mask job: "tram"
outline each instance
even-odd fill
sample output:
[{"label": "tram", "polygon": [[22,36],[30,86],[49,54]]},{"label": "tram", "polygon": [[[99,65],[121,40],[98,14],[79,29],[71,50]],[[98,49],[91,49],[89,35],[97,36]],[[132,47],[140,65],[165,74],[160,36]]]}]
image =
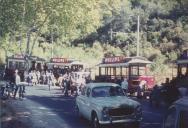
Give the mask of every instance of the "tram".
[{"label": "tram", "polygon": [[61,58],[51,58],[49,62],[47,63],[48,69],[62,69],[66,70],[77,71],[83,69],[83,66],[84,64],[80,62],[81,61],[75,59]]},{"label": "tram", "polygon": [[144,89],[149,90],[150,90],[154,87],[155,83],[155,81],[154,76],[150,75],[148,75],[148,69],[149,69],[148,65],[152,64],[152,62],[143,57],[131,57],[119,56],[115,56],[113,57],[109,57],[103,58],[101,63],[97,65],[99,69],[98,71],[99,71],[98,75],[96,75],[95,79],[96,81],[105,82],[115,82],[119,81],[123,78],[127,78],[128,82],[128,89],[130,93],[131,93],[135,92],[140,83],[143,81],[145,82],[145,86]]},{"label": "tram", "polygon": [[86,71],[86,64],[81,62],[81,61],[75,59],[67,58],[52,58],[51,57],[50,62],[47,63],[48,70],[51,70],[53,73],[56,79],[58,79],[60,75],[64,75],[66,73],[70,74],[71,78],[72,81],[74,85],[81,85],[85,78],[86,77],[90,76],[90,72]]},{"label": "tram", "polygon": [[[21,77],[21,80],[24,81],[24,72],[25,72],[27,68],[27,64],[26,59],[23,55],[18,54],[14,54],[16,55],[13,55],[9,57],[6,58],[6,70],[7,76],[12,76],[10,75],[14,74],[15,70],[18,70]],[[30,56],[28,60],[28,64],[29,70],[37,70],[41,71],[43,68],[44,62],[45,64],[45,59],[35,56]]]},{"label": "tram", "polygon": [[[25,59],[23,55],[16,54],[14,55],[9,57],[8,56],[6,61],[7,63],[7,68],[12,69],[25,70],[26,68],[26,57]],[[34,69],[33,70],[37,68],[37,69],[41,70],[42,69],[42,65],[45,63],[45,59],[37,57],[38,56],[30,56],[29,59],[29,66],[30,70]]]}]

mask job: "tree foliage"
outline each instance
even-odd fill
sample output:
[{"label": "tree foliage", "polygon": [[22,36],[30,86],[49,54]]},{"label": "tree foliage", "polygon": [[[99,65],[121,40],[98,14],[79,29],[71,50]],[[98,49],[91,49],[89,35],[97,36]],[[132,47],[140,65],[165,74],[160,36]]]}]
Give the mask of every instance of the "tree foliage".
[{"label": "tree foliage", "polygon": [[[14,38],[13,42],[16,47],[20,43],[22,48],[15,48],[15,50],[25,52],[27,42],[31,43],[29,50],[32,54],[33,49],[39,46],[43,49],[49,49],[51,45],[45,45],[49,43],[56,43],[70,45],[71,42],[77,42],[73,44],[79,43],[78,39],[84,46],[92,46],[93,43],[97,41],[101,43],[101,45],[107,44],[114,45],[117,49],[118,53],[109,46],[108,46],[114,54],[120,54],[119,50],[120,48],[125,55],[128,49],[132,56],[136,54],[136,48],[137,16],[140,16],[140,38],[141,55],[155,59],[149,52],[157,48],[164,56],[168,56],[167,53],[174,53],[168,57],[175,58],[174,55],[178,49],[188,48],[188,24],[188,17],[187,10],[188,4],[187,0],[114,0],[41,0],[0,0],[1,4],[0,5],[0,46],[4,49],[7,44],[7,35],[11,36],[11,38]],[[12,51],[11,48],[7,47],[7,51]],[[30,41],[28,35],[30,35]]]}]

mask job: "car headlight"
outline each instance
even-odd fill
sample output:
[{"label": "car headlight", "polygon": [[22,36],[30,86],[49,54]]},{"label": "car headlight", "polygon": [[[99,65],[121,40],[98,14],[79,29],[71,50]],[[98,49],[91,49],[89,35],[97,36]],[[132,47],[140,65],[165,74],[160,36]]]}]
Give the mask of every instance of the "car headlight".
[{"label": "car headlight", "polygon": [[137,113],[141,113],[142,111],[142,109],[140,105],[136,107],[136,111]]},{"label": "car headlight", "polygon": [[107,117],[108,116],[109,108],[105,107],[104,107],[102,111],[104,117]]}]

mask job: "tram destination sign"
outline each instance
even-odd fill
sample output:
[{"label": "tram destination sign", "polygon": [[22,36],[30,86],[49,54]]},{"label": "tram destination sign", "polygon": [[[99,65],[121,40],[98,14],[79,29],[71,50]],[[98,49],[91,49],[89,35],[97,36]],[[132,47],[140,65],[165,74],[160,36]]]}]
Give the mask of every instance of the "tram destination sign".
[{"label": "tram destination sign", "polygon": [[120,63],[124,62],[125,58],[124,56],[117,56],[113,57],[109,57],[103,58],[103,63]]},{"label": "tram destination sign", "polygon": [[19,54],[15,54],[13,57],[17,59],[23,59],[25,57],[23,55]]},{"label": "tram destination sign", "polygon": [[51,62],[58,63],[68,63],[69,62],[67,58],[51,58]]}]

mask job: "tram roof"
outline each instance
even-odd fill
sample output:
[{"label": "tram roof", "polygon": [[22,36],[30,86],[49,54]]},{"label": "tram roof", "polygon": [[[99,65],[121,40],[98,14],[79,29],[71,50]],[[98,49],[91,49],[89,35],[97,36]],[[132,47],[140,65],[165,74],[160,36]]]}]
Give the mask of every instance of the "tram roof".
[{"label": "tram roof", "polygon": [[50,65],[62,66],[66,66],[77,65],[86,65],[86,64],[78,60],[72,59],[60,58],[56,58],[58,59],[53,59],[56,61],[52,61],[52,58],[51,61],[46,64]]},{"label": "tram roof", "polygon": [[[25,61],[25,60],[24,56],[18,55],[13,55],[9,57],[7,57],[8,60],[12,60]],[[35,56],[31,56],[30,55],[29,60],[34,61],[45,61],[45,59]]]},{"label": "tram roof", "polygon": [[[117,66],[121,67],[123,66],[125,67],[131,65],[135,65],[135,66],[139,65],[140,66],[144,66],[148,64],[150,64],[154,63],[148,60],[146,59],[148,58],[142,57],[119,57],[122,59],[113,59],[116,60],[120,61],[119,62],[113,61],[105,62],[105,58],[104,57],[102,63],[101,63],[96,66],[103,67],[119,67]],[[112,59],[114,58],[112,57],[111,57]]]}]

